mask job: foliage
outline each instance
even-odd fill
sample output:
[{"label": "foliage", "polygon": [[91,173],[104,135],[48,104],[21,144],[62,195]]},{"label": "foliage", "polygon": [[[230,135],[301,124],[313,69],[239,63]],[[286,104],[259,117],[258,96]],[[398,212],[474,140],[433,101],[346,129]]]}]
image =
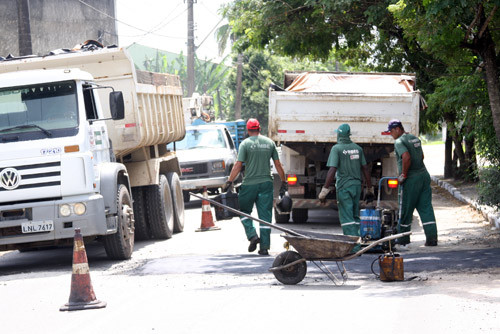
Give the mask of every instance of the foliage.
[{"label": "foliage", "polygon": [[233,28],[233,34],[237,36],[235,46],[240,51],[250,47],[264,49],[272,53],[300,58],[325,60],[333,54],[345,67],[369,71],[415,72],[419,89],[429,101],[429,107],[420,113],[420,130],[424,132],[435,131],[441,121],[448,121],[454,137],[455,146],[460,149],[464,140],[465,152],[461,152],[460,164],[465,166],[470,176],[475,176],[475,150],[495,162],[499,144],[494,135],[500,136],[500,100],[497,65],[500,61],[495,48],[500,40],[499,0],[449,0],[441,1],[419,0],[383,0],[377,1],[343,0],[338,1],[322,0],[284,0],[276,1],[254,0],[240,0],[226,6],[224,12]]},{"label": "foliage", "polygon": [[[242,105],[241,110],[243,119],[256,118],[261,122],[263,133],[267,133],[268,119],[268,87],[272,83],[282,86],[284,79],[284,71],[334,71],[340,69],[345,70],[344,64],[338,64],[333,57],[324,62],[308,60],[308,59],[299,60],[288,57],[276,56],[265,50],[258,50],[251,47],[242,52],[243,58],[242,89]],[[236,67],[232,67],[227,82],[221,87],[221,93],[226,95],[227,99],[234,103],[236,92]],[[227,116],[231,121],[234,117],[233,111]],[[237,55],[233,54],[233,62],[236,62]]]},{"label": "foliage", "polygon": [[500,169],[497,167],[491,167],[483,169],[480,173],[480,181],[478,184],[478,193],[479,197],[478,199],[479,203],[490,206],[495,207],[498,211],[500,208]]},{"label": "foliage", "polygon": [[[464,77],[473,76],[476,86],[471,86],[468,79],[462,83],[456,82],[459,86],[450,85],[437,94],[441,96],[446,95],[440,102],[445,102],[451,100],[457,100],[454,106],[454,120],[463,122],[474,113],[473,118],[481,116],[483,122],[488,111],[490,114],[490,122],[481,127],[475,126],[474,133],[468,134],[481,138],[482,144],[487,146],[478,145],[480,153],[490,152],[499,146],[500,132],[500,83],[498,79],[498,64],[500,60],[495,49],[500,41],[500,19],[497,8],[500,4],[498,0],[483,1],[479,0],[415,1],[400,0],[390,7],[390,11],[395,15],[396,21],[404,30],[405,37],[410,40],[417,40],[422,48],[427,52],[431,53],[440,61],[446,64],[446,70],[443,75]],[[446,79],[440,79],[441,83]],[[451,112],[449,107],[447,113]]]},{"label": "foliage", "polygon": [[[218,64],[210,61],[206,59],[202,60],[198,59],[195,54],[195,91],[201,95],[205,94],[209,95],[216,96],[221,88],[230,72],[230,68],[224,64],[224,59]],[[149,71],[153,71],[161,73],[167,73],[179,75],[181,81],[183,86],[183,91],[185,95],[187,92],[187,72],[186,59],[182,52],[181,52],[178,57],[169,62],[166,55],[160,55],[161,63],[159,66],[151,60],[147,60],[144,62],[145,68]],[[227,101],[223,96],[219,96],[219,99],[221,106],[217,103],[215,103],[216,113],[221,113],[223,109],[228,109]]]},{"label": "foliage", "polygon": [[[405,38],[401,27],[393,21],[393,17],[388,10],[389,5],[394,4],[393,0],[372,1],[346,0],[339,1],[321,0],[300,1],[296,0],[269,1],[259,0],[243,0],[234,2],[224,8],[224,12],[233,28],[233,32],[237,36],[235,47],[240,51],[251,46],[268,50],[273,53],[286,56],[325,61],[333,57],[349,70],[389,72],[415,72],[418,79],[418,87],[424,96],[435,88],[433,81],[445,71],[446,66],[429,54],[424,52],[416,40]],[[434,129],[427,126],[435,123],[435,113],[431,110],[421,112],[420,130],[425,132]]]}]

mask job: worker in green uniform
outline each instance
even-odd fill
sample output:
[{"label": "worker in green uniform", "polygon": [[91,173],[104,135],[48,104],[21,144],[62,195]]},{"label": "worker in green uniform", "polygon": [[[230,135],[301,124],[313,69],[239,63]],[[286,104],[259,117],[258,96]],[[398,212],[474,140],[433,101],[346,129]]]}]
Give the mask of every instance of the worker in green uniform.
[{"label": "worker in green uniform", "polygon": [[[287,187],[285,175],[283,168],[280,162],[275,143],[270,139],[260,134],[260,124],[258,120],[254,119],[249,119],[246,125],[249,137],[240,144],[238,156],[238,160],[233,167],[227,182],[223,187],[224,191],[228,189],[237,177],[241,170],[243,163],[245,163],[245,173],[241,187],[238,195],[240,210],[244,213],[250,215],[255,204],[257,209],[258,215],[261,220],[271,223],[272,219],[273,195],[273,178],[271,172],[270,160],[272,159],[275,165],[277,171],[282,181],[282,190]],[[241,221],[244,227],[247,238],[250,242],[248,249],[249,253],[255,251],[258,243],[260,243],[259,255],[269,255],[271,227],[260,223],[260,239],[257,235],[251,219],[246,217],[241,217]]]},{"label": "worker in green uniform", "polygon": [[372,202],[374,198],[373,189],[363,150],[360,146],[351,141],[350,137],[351,133],[349,124],[343,124],[336,130],[338,138],[337,144],[333,146],[330,152],[327,164],[330,168],[327,174],[326,181],[318,197],[321,202],[325,201],[326,197],[330,191],[329,187],[336,177],[336,195],[340,222],[344,235],[360,236],[360,211],[359,202],[361,197],[362,187],[362,182],[361,169],[366,180],[367,190],[364,197],[367,202]]},{"label": "worker in green uniform", "polygon": [[[388,130],[395,141],[394,147],[397,159],[398,169],[400,174],[398,178],[402,193],[401,219],[398,223],[398,233],[410,231],[411,227],[413,213],[416,208],[422,222],[426,238],[425,246],[437,246],[437,230],[436,221],[432,204],[432,192],[430,184],[431,181],[430,176],[423,162],[424,156],[420,139],[412,134],[405,132],[403,125],[399,120],[391,120],[388,125]],[[397,243],[403,245],[410,243],[410,237],[406,236],[397,240]]]}]

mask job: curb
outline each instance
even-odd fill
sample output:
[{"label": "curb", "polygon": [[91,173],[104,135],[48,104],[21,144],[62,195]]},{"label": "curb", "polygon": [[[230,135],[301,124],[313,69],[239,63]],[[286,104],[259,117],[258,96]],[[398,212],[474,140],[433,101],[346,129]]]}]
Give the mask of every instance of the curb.
[{"label": "curb", "polygon": [[489,221],[490,224],[493,228],[500,229],[500,213],[495,211],[494,209],[488,206],[481,205],[476,201],[462,194],[459,189],[455,187],[449,183],[442,180],[435,176],[431,176],[432,181],[442,188],[446,190],[457,199],[460,201],[470,205],[481,213],[485,219]]}]

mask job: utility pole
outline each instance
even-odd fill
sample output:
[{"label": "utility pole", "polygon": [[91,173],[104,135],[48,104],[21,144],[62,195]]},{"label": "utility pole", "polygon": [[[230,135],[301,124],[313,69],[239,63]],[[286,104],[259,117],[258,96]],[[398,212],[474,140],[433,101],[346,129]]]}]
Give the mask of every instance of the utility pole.
[{"label": "utility pole", "polygon": [[29,0],[17,0],[18,18],[18,33],[19,53],[21,56],[33,54],[31,37],[30,22],[29,4]]},{"label": "utility pole", "polygon": [[237,59],[237,66],[236,87],[235,108],[235,118],[236,120],[241,119],[241,115],[242,93],[242,74],[243,58],[243,54],[239,53]]},{"label": "utility pole", "polygon": [[194,25],[193,4],[196,3],[196,0],[187,0],[188,11],[187,34],[187,83],[188,97],[191,97],[194,92],[195,88],[194,67],[194,55],[195,51],[194,38]]}]

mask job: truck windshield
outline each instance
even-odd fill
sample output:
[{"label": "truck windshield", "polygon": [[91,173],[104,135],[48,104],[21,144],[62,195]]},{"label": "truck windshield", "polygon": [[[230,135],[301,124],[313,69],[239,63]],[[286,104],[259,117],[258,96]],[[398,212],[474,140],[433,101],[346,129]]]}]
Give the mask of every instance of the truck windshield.
[{"label": "truck windshield", "polygon": [[28,140],[51,137],[58,137],[76,134],[78,125],[78,114],[76,90],[76,85],[74,81],[68,81],[66,82],[49,83],[18,87],[0,88],[0,138],[11,137],[15,136],[18,140]]},{"label": "truck windshield", "polygon": [[224,133],[219,129],[187,129],[184,139],[176,143],[176,150],[187,150],[203,148],[226,148],[226,143],[224,139]]}]

